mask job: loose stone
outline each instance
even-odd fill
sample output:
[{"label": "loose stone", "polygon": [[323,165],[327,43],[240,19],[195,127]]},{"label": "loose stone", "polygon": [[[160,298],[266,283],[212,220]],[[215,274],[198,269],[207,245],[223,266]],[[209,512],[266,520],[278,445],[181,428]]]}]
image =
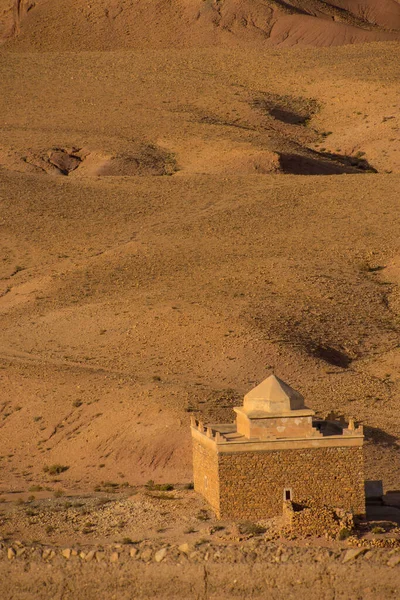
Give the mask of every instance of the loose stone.
[{"label": "loose stone", "polygon": [[400,562],[400,554],[399,554],[392,556],[387,563],[388,566],[391,567],[397,566]]},{"label": "loose stone", "polygon": [[178,550],[182,553],[187,554],[189,554],[190,548],[188,543],[185,543],[178,546]]},{"label": "loose stone", "polygon": [[167,549],[165,548],[163,548],[161,549],[155,553],[154,558],[155,561],[159,563],[160,562],[164,559],[167,553]]},{"label": "loose stone", "polygon": [[365,548],[353,548],[355,549],[350,549],[346,551],[345,555],[342,562],[345,563],[349,562],[349,561],[353,560],[365,552]]},{"label": "loose stone", "polygon": [[141,554],[140,558],[145,562],[151,561],[150,560],[152,556],[152,552],[151,549],[145,549]]}]

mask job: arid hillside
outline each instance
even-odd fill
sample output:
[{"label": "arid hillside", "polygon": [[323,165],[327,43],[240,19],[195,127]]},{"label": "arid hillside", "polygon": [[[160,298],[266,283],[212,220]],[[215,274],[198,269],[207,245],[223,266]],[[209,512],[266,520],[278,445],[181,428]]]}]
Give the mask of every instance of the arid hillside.
[{"label": "arid hillside", "polygon": [[345,44],[400,39],[400,6],[397,0],[248,0],[98,0],[90,4],[85,0],[70,0],[66,2],[55,2],[51,0],[0,0],[0,39],[13,49],[66,51],[89,50],[112,50],[126,48],[153,48],[222,46],[226,47],[273,46],[335,46]]},{"label": "arid hillside", "polygon": [[[100,598],[109,592],[119,599],[166,597],[233,598],[386,598],[399,596],[400,290],[400,0],[0,0],[0,598]],[[384,495],[368,505],[366,520],[324,507],[318,512],[304,507],[305,530],[279,516],[255,523],[218,520],[193,487],[190,416],[208,423],[232,421],[244,395],[273,372],[304,395],[307,406],[323,417],[332,412],[363,424],[365,435],[365,479],[383,481]]]},{"label": "arid hillside", "polygon": [[399,244],[399,46],[391,42],[329,49],[246,50],[219,49],[46,53],[11,52],[6,43],[1,54],[1,251],[0,280],[1,428],[0,445],[3,491],[53,483],[54,474],[45,469],[57,464],[69,468],[56,478],[65,489],[90,489],[100,482],[191,481],[192,474],[188,424],[190,413],[202,414],[205,420],[232,419],[231,409],[249,389],[273,371],[303,393],[308,404],[322,415],[334,409],[363,421],[367,431],[366,476],[384,480],[386,490],[398,488],[398,405],[400,389],[398,336],[400,259]]}]

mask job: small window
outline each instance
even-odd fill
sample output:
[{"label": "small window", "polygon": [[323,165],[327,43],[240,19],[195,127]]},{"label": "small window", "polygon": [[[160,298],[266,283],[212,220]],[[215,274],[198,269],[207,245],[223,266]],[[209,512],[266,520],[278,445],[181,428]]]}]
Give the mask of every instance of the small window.
[{"label": "small window", "polygon": [[292,499],[292,490],[287,488],[285,489],[284,490],[284,500],[287,501],[291,501]]}]

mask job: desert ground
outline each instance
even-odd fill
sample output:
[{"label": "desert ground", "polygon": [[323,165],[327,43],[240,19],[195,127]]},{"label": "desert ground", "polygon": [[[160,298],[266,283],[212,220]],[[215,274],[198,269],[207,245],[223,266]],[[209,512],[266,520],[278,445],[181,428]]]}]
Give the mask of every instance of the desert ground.
[{"label": "desert ground", "polygon": [[[396,0],[279,1],[115,0],[57,2],[0,0],[0,587],[4,598],[70,598],[86,581],[82,598],[98,597],[102,588],[112,597],[263,597],[271,579],[270,597],[387,598],[399,595],[400,550],[384,544],[343,563],[349,543],[317,539],[290,541],[266,532],[241,536],[235,523],[219,524],[193,491],[189,416],[201,416],[205,422],[231,422],[244,394],[273,372],[303,394],[307,404],[321,417],[334,410],[365,425],[365,479],[382,480],[386,495],[400,489],[400,339],[400,193],[400,3]],[[400,508],[369,508],[370,523],[359,537],[388,540],[397,535]],[[61,550],[78,547],[83,553],[104,551],[104,581],[99,583],[100,561],[66,560]],[[140,559],[148,543],[154,552],[168,547],[168,554],[159,561]],[[149,483],[173,485],[173,491],[153,492]],[[298,561],[304,567],[304,583],[298,584]],[[288,552],[284,566],[274,559]]]}]

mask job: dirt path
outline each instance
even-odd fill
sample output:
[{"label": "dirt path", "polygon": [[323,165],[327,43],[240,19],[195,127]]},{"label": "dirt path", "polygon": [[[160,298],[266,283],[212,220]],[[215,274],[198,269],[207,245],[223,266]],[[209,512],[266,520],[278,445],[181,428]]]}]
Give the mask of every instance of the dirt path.
[{"label": "dirt path", "polygon": [[120,600],[147,598],[186,598],[226,600],[236,598],[283,600],[306,598],[313,600],[355,599],[366,600],[390,599],[398,597],[400,589],[400,569],[355,563],[350,566],[336,563],[319,564],[314,562],[304,563],[295,568],[293,564],[268,564],[220,565],[216,563],[192,565],[153,564],[149,565],[126,563],[116,565],[94,564],[55,566],[47,564],[25,564],[0,562],[0,588],[3,600],[23,600],[27,598],[61,600],[80,598],[95,600],[99,598],[114,598]]}]

